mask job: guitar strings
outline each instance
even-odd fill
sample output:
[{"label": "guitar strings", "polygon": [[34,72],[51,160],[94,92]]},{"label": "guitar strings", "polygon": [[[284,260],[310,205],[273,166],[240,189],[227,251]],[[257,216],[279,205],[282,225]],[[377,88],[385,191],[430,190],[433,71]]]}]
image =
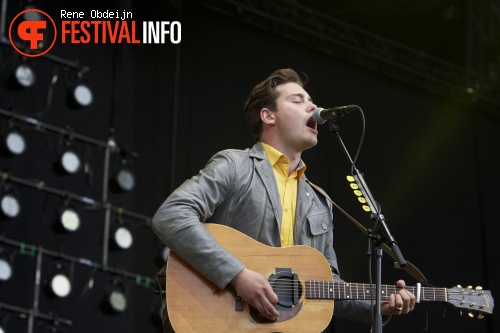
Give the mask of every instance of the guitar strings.
[{"label": "guitar strings", "polygon": [[[333,299],[337,295],[352,295],[356,294],[356,299],[370,299],[374,292],[375,287],[368,284],[358,284],[337,282],[306,280],[305,283],[305,290],[306,298],[318,298]],[[423,287],[421,290],[421,301],[444,301],[448,300],[462,302],[462,305],[472,306],[476,303],[456,296],[462,296],[465,294],[461,291],[453,290],[447,290],[447,288]],[[299,291],[301,295],[304,293],[303,286],[300,281],[294,281],[290,279],[278,279],[269,279],[269,281],[274,288],[275,293],[279,296],[292,298],[292,292],[300,287]],[[381,295],[382,300],[387,300],[390,296],[390,294],[394,294],[403,289],[408,290],[414,294],[416,287],[411,286],[401,287],[387,285],[384,289],[385,293]],[[352,297],[347,296],[341,299],[347,299]]]}]

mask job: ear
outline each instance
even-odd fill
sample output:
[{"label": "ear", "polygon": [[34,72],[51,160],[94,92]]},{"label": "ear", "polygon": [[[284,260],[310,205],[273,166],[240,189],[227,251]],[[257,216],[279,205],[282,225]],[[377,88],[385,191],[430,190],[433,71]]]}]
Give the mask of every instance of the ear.
[{"label": "ear", "polygon": [[260,112],[261,119],[263,123],[270,125],[274,125],[275,123],[275,116],[274,112],[266,108],[263,108]]}]

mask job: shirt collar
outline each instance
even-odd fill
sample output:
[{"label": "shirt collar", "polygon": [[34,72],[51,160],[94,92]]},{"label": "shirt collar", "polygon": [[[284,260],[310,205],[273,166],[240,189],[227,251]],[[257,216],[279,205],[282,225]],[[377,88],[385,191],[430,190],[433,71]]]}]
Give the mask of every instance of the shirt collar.
[{"label": "shirt collar", "polygon": [[[276,163],[280,162],[279,161],[284,159],[288,165],[288,158],[283,154],[273,147],[265,143],[261,142],[262,145],[271,164],[274,167]],[[297,172],[297,178],[299,181],[305,171],[306,170],[306,166],[302,159],[301,158],[298,165],[296,170]]]}]

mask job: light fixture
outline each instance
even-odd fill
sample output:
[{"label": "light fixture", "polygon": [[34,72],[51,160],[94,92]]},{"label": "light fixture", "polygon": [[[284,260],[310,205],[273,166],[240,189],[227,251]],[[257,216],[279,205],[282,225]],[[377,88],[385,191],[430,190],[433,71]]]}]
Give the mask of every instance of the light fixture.
[{"label": "light fixture", "polygon": [[133,238],[132,234],[128,228],[124,226],[120,226],[114,230],[113,236],[113,240],[116,246],[120,249],[124,250],[128,249],[132,246],[133,242]]},{"label": "light fixture", "polygon": [[0,211],[4,218],[13,219],[19,216],[21,210],[21,206],[17,194],[15,190],[4,185],[3,187],[2,194],[0,200]]},{"label": "light fixture", "polygon": [[6,148],[8,153],[12,155],[21,155],[26,149],[26,141],[23,135],[17,130],[10,130],[6,135],[4,141],[5,148]]},{"label": "light fixture", "polygon": [[65,267],[61,262],[57,262],[52,265],[52,270],[49,274],[48,284],[47,287],[50,295],[57,298],[64,298],[68,296],[71,292],[71,285],[70,274],[68,274],[66,265]]},{"label": "light fixture", "polygon": [[39,8],[36,6],[32,4],[30,4],[25,7],[23,11],[26,11],[23,15],[24,20],[29,21],[39,21],[44,19],[43,15],[38,12]]},{"label": "light fixture", "polygon": [[79,156],[75,151],[70,149],[66,149],[61,155],[60,157],[60,161],[61,165],[65,172],[69,174],[74,174],[78,172],[80,170],[81,166],[81,162]]},{"label": "light fixture", "polygon": [[132,171],[129,167],[125,166],[119,170],[116,176],[116,180],[121,190],[126,191],[130,191],[134,189],[135,185],[135,177]]},{"label": "light fixture", "polygon": [[[10,280],[13,274],[12,260],[8,254],[4,253],[6,254],[0,254],[0,279],[0,283],[5,282]],[[0,253],[3,251],[0,248]]]},{"label": "light fixture", "polygon": [[60,211],[56,220],[56,230],[67,233],[71,233],[75,232],[80,228],[81,224],[81,218],[79,214],[76,209],[69,204],[69,202],[66,202]]},{"label": "light fixture", "polygon": [[114,169],[112,177],[110,180],[110,189],[117,193],[126,192],[132,191],[135,187],[136,184],[134,172],[132,163],[131,163],[127,153],[121,153],[120,156],[121,160],[116,165]]},{"label": "light fixture", "polygon": [[72,142],[72,134],[70,133],[67,139],[62,139],[59,144],[59,151],[57,160],[55,166],[56,172],[61,175],[72,175],[78,173],[82,166],[82,163],[80,157],[75,148]]},{"label": "light fixture", "polygon": [[122,282],[120,278],[115,278],[111,280],[110,284],[107,288],[105,296],[102,304],[104,312],[108,314],[120,314],[126,311],[128,305],[127,296],[127,289],[124,282]]},{"label": "light fixture", "polygon": [[84,75],[84,70],[80,70],[77,74],[72,84],[70,84],[67,97],[67,102],[70,107],[75,109],[87,107],[91,105],[94,99],[93,93],[90,87],[90,84],[88,80]]},{"label": "light fixture", "polygon": [[115,249],[122,250],[127,250],[132,246],[133,242],[133,237],[132,233],[130,229],[122,218],[121,214],[122,208],[116,218],[116,220],[112,229],[111,236],[112,245]]},{"label": "light fixture", "polygon": [[11,88],[18,89],[23,89],[31,87],[35,84],[36,80],[36,75],[33,67],[28,60],[23,60],[17,64],[14,68],[10,77],[11,84]]},{"label": "light fixture", "polygon": [[20,155],[25,152],[26,148],[26,142],[25,138],[22,134],[21,130],[15,124],[13,119],[10,119],[7,124],[7,125],[2,132],[1,152],[7,156],[16,156]]},{"label": "light fixture", "polygon": [[9,262],[3,258],[0,258],[0,282],[4,282],[10,280],[11,276],[12,276],[13,270],[11,265],[10,262]]}]

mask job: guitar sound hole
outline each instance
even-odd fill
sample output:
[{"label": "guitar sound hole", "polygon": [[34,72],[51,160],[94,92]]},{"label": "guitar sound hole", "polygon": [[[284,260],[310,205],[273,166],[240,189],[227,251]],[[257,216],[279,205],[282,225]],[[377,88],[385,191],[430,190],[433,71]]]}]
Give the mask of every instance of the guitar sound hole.
[{"label": "guitar sound hole", "polygon": [[279,277],[274,279],[271,283],[274,291],[278,297],[278,304],[285,308],[290,308],[297,304],[299,299],[302,292],[302,287],[300,283],[296,280],[290,277]]},{"label": "guitar sound hole", "polygon": [[[281,314],[276,318],[274,322],[282,322],[290,319],[296,316],[300,311],[302,307],[302,302],[298,303],[302,295],[302,286],[298,277],[290,268],[276,268],[276,273],[269,276],[268,280],[278,297],[278,302],[275,307]],[[271,321],[259,315],[259,313],[252,307],[250,307],[250,318],[253,323],[270,323]]]}]

